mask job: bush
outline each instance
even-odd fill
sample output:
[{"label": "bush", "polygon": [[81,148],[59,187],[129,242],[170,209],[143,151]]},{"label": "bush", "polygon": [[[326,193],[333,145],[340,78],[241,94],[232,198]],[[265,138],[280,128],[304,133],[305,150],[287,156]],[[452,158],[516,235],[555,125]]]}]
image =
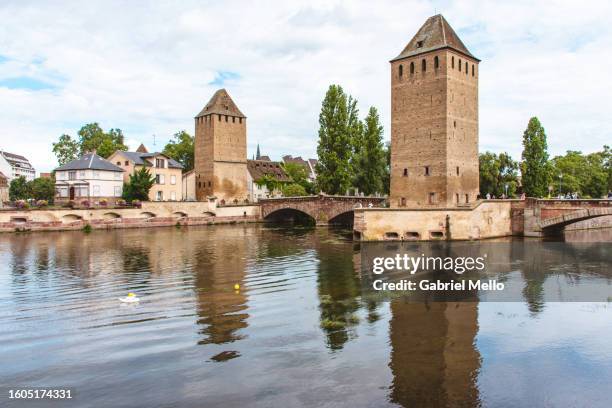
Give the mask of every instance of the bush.
[{"label": "bush", "polygon": [[43,199],[36,201],[36,206],[39,207],[44,207],[48,206],[48,201]]},{"label": "bush", "polygon": [[81,203],[81,205],[84,207],[88,207],[86,208],[90,207],[90,201],[86,200],[82,200]]},{"label": "bush", "polygon": [[118,199],[117,201],[116,199],[116,205],[119,206],[125,206],[126,204],[126,200],[122,199]]},{"label": "bush", "polygon": [[108,205],[108,201],[106,199],[102,199],[99,201],[99,205],[102,206],[106,207]]},{"label": "bush", "polygon": [[131,202],[132,206],[136,207],[137,208],[141,208],[142,206],[142,202],[139,200],[132,200]]},{"label": "bush", "polygon": [[21,199],[16,201],[15,202],[15,206],[20,209],[25,209],[29,208],[29,205],[25,200]]}]

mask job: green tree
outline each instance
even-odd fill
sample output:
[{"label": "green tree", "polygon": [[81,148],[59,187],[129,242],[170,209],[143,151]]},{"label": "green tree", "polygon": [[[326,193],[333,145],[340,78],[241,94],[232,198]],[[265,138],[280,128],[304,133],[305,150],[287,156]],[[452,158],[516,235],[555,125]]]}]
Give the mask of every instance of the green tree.
[{"label": "green tree", "polygon": [[608,145],[604,145],[604,148],[602,154],[603,163],[604,171],[606,172],[607,184],[607,191],[610,192],[612,191],[612,149]]},{"label": "green tree", "polygon": [[523,136],[523,147],[521,169],[523,188],[528,197],[544,197],[547,193],[551,181],[550,172],[550,167],[548,163],[547,141],[545,131],[537,117],[532,117],[529,122]]},{"label": "green tree", "polygon": [[268,191],[270,193],[274,192],[276,190],[280,190],[282,186],[282,182],[278,181],[274,176],[268,174],[264,174],[263,176],[256,180],[255,179],[255,184],[259,186],[260,187],[265,187]]},{"label": "green tree", "polygon": [[72,137],[66,134],[61,135],[57,143],[53,143],[53,151],[57,158],[60,165],[64,164],[77,158],[81,155],[96,150],[97,154],[104,158],[108,158],[113,153],[118,150],[127,151],[127,147],[124,143],[124,135],[120,129],[110,129],[108,133],[104,132],[98,123],[91,123],[83,126],[78,132],[78,140],[73,139]]},{"label": "green tree", "polygon": [[313,183],[309,181],[308,176],[308,172],[306,168],[302,165],[298,163],[292,162],[282,163],[282,167],[285,172],[292,181],[292,182],[302,186],[306,194],[314,194],[314,188]]},{"label": "green tree", "polygon": [[11,182],[9,188],[9,198],[11,201],[22,200],[26,200],[30,198],[30,192],[28,183],[23,175],[19,177],[15,178]]},{"label": "green tree", "polygon": [[282,190],[283,196],[288,197],[296,197],[303,196],[307,195],[306,189],[301,185],[296,183],[291,183],[282,187]]},{"label": "green tree", "polygon": [[174,134],[173,137],[174,140],[170,140],[163,149],[163,153],[175,160],[183,165],[183,170],[186,172],[194,168],[194,137],[190,135],[184,130]]},{"label": "green tree", "polygon": [[37,200],[45,200],[52,204],[54,198],[55,192],[55,181],[51,178],[36,178],[28,183],[28,189],[30,194],[30,198]]},{"label": "green tree", "polygon": [[319,137],[317,151],[319,160],[316,167],[317,177],[317,188],[329,194],[343,194],[351,185],[351,162],[356,144],[355,137],[359,132],[360,125],[356,101],[351,97],[346,95],[340,85],[331,85],[325,95],[319,117]]},{"label": "green tree", "polygon": [[384,185],[386,173],[387,161],[385,149],[384,145],[382,141],[383,128],[379,120],[379,116],[376,108],[371,107],[364,122],[361,139],[361,145],[355,153],[354,168],[355,173],[354,184],[360,191],[367,195],[384,192]]},{"label": "green tree", "polygon": [[479,167],[480,189],[481,197],[485,197],[488,193],[495,197],[499,197],[507,192],[505,186],[508,185],[507,194],[511,197],[515,196],[518,186],[518,172],[519,164],[511,158],[509,154],[505,153],[496,154],[491,152],[486,152],[479,155]]},{"label": "green tree", "polygon": [[606,167],[606,152],[604,147],[604,151],[592,153],[586,156],[578,151],[567,151],[565,155],[554,157],[551,161],[554,184],[555,195],[577,192],[579,195],[597,198],[605,196],[608,190],[608,173]]},{"label": "green tree", "polygon": [[59,138],[58,143],[52,143],[52,150],[56,157],[60,166],[78,158],[80,148],[79,143],[70,136],[71,135],[63,134]]},{"label": "green tree", "polygon": [[385,157],[386,161],[385,170],[385,174],[383,178],[383,193],[388,195],[390,192],[390,181],[391,153],[391,149],[390,142],[385,143]]},{"label": "green tree", "polygon": [[155,183],[155,179],[146,167],[142,167],[129,176],[129,183],[124,184],[123,193],[123,198],[127,201],[139,200],[142,201],[149,201],[149,191]]}]

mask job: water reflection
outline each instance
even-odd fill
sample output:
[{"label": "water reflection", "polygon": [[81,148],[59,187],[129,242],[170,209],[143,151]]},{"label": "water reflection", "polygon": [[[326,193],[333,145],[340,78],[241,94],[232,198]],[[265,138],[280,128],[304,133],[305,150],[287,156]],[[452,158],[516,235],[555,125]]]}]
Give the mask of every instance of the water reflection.
[{"label": "water reflection", "polygon": [[[537,406],[546,401],[539,393],[539,387],[554,395],[575,392],[587,406],[605,406],[605,389],[585,386],[585,380],[607,384],[612,378],[612,349],[602,341],[612,335],[612,314],[605,304],[585,309],[580,303],[568,304],[562,310],[550,301],[580,296],[585,292],[602,299],[610,290],[611,255],[609,243],[593,242],[572,232],[575,241],[566,243],[525,240],[484,242],[353,244],[345,232],[316,228],[290,229],[262,226],[219,226],[202,228],[163,229],[3,235],[0,240],[0,385],[72,386],[88,398],[77,401],[79,406],[322,406]],[[403,251],[443,256],[472,256],[488,253],[488,273],[511,288],[510,298],[493,299],[474,290],[451,295],[438,293],[381,294],[371,289],[373,276],[370,269],[373,257],[391,255]],[[521,373],[536,382],[537,369],[558,380],[536,386],[514,384],[512,390],[499,386],[499,379]],[[139,293],[140,304],[125,306],[116,301],[130,290]],[[453,278],[437,271],[433,276],[441,280]],[[576,377],[590,393],[582,395]],[[566,321],[572,323],[572,331],[563,329]]]}]

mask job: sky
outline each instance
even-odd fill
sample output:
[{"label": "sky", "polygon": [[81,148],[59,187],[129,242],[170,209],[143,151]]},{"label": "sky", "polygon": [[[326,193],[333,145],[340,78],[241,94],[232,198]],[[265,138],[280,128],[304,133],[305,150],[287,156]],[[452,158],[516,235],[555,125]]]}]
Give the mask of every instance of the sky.
[{"label": "sky", "polygon": [[516,159],[520,158],[522,134],[530,117],[537,116],[546,130],[551,155],[571,150],[593,152],[612,142],[612,120],[606,101],[612,89],[612,24],[612,3],[605,1],[409,1],[154,1],[55,1],[2,0],[0,10],[0,149],[27,156],[38,171],[51,171],[57,163],[50,146],[63,132],[75,136],[81,125],[96,121],[105,129],[122,128],[129,148],[135,149],[142,142],[152,150],[161,150],[174,133],[183,130],[194,133],[194,118],[218,88],[225,87],[246,117],[249,158],[260,143],[262,153],[278,159],[287,154],[316,157],[319,107],[329,84],[339,84],[358,100],[362,117],[372,105],[379,109],[386,139],[390,136],[390,59],[397,56],[429,16],[442,13],[480,63],[480,151],[507,151]]}]

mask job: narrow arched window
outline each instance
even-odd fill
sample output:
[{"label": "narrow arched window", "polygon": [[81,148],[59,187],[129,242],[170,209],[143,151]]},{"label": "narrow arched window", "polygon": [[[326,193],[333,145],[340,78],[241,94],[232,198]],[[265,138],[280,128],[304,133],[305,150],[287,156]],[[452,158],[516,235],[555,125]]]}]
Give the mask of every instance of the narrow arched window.
[{"label": "narrow arched window", "polygon": [[434,58],[434,68],[437,69],[439,68],[439,58],[440,57],[436,56]]},{"label": "narrow arched window", "polygon": [[472,75],[474,78],[475,74],[475,67],[473,63],[472,65]]},{"label": "narrow arched window", "polygon": [[462,62],[460,58],[458,61],[458,68],[459,72],[461,72]]},{"label": "narrow arched window", "polygon": [[426,72],[426,61],[424,58],[422,61],[422,72]]},{"label": "narrow arched window", "polygon": [[468,62],[465,62],[465,72],[467,76],[469,72]]},{"label": "narrow arched window", "polygon": [[411,62],[410,65],[410,73],[411,75],[414,74],[415,69],[414,62]]},{"label": "narrow arched window", "polygon": [[403,74],[403,65],[401,64],[400,63],[398,71],[399,75],[399,78],[402,78]]},{"label": "narrow arched window", "polygon": [[454,55],[451,59],[451,64],[453,70],[455,67],[455,62]]},{"label": "narrow arched window", "polygon": [[409,169],[405,168],[403,170],[403,176],[408,176],[408,170]]}]

